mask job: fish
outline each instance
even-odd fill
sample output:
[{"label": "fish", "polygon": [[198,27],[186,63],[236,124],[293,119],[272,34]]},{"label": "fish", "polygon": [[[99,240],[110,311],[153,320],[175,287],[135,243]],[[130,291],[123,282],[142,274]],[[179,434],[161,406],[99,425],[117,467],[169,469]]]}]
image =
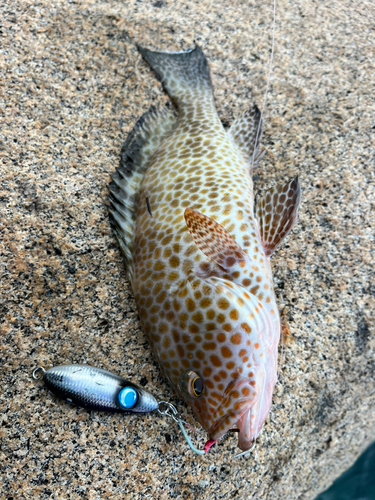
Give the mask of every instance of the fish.
[{"label": "fish", "polygon": [[124,260],[143,328],[162,370],[177,394],[188,404],[208,435],[205,451],[236,426],[239,448],[245,452],[251,449],[261,430],[271,408],[272,396],[277,379],[277,360],[281,326],[272,277],[270,258],[294,226],[301,197],[299,177],[272,188],[254,202],[253,171],[263,154],[260,149],[262,116],[256,105],[252,106],[225,129],[217,113],[208,62],[199,45],[190,51],[177,53],[157,52],[138,46],[138,50],[160,80],[175,107],[158,111],[154,107],[139,119],[122,147],[120,164],[110,183],[110,217]]},{"label": "fish", "polygon": [[117,375],[105,370],[88,365],[78,364],[72,364],[70,365],[61,365],[53,367],[46,371],[41,368],[34,370],[34,374],[37,370],[41,369],[43,373],[43,380],[46,386],[57,396],[75,405],[89,410],[102,411],[117,413],[141,413],[150,412],[158,409],[158,402],[151,394],[129,381]]}]

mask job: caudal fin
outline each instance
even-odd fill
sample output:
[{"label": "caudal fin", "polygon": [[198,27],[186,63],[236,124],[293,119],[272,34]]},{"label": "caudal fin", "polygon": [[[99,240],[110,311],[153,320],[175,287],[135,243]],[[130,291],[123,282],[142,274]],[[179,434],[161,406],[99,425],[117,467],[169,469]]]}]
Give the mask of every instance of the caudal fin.
[{"label": "caudal fin", "polygon": [[201,49],[197,46],[192,51],[186,52],[176,53],[154,52],[144,48],[137,46],[138,49],[160,80],[171,99],[178,108],[182,104],[198,98],[203,99],[205,94],[212,97],[213,93],[208,63]]}]

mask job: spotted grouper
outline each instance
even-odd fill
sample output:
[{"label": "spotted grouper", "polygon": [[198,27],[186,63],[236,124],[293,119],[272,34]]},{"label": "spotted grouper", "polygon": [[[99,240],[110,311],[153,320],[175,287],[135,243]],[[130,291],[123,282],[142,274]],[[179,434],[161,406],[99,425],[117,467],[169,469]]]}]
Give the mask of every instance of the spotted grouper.
[{"label": "spotted grouper", "polygon": [[121,151],[121,161],[110,185],[111,217],[124,259],[143,327],[158,361],[167,379],[189,406],[208,434],[206,449],[236,425],[238,429],[240,450],[249,450],[257,437],[268,415],[277,378],[277,360],[280,335],[280,321],[272,280],[270,257],[296,222],[301,193],[298,178],[272,189],[258,199],[256,209],[254,203],[252,172],[260,157],[261,114],[255,105],[234,121],[229,130],[225,130],[216,111],[208,63],[200,47],[181,53],[154,52],[138,47],[144,58],[155,72],[176,108],[158,112],[153,109],[140,118],[128,137]]}]

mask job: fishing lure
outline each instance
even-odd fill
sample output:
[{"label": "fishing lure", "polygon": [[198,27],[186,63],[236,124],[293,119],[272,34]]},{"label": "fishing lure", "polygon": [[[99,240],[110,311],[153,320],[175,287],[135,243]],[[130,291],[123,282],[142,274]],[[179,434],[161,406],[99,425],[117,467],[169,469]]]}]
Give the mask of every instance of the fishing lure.
[{"label": "fishing lure", "polygon": [[35,380],[43,379],[46,386],[57,396],[77,406],[90,410],[130,414],[151,412],[157,410],[159,414],[172,418],[179,426],[190,448],[197,454],[204,454],[206,451],[198,450],[193,444],[185,429],[186,422],[181,419],[175,406],[165,401],[158,402],[150,393],[129,381],[119,376],[105,370],[87,365],[72,364],[55,366],[46,371],[43,367],[39,366],[33,371],[32,375]]},{"label": "fishing lure", "polygon": [[62,365],[53,367],[46,371],[41,367],[36,368],[33,373],[33,378],[37,379],[37,373],[42,371],[44,384],[57,396],[80,407],[90,410],[123,413],[142,413],[154,411],[158,408],[158,402],[150,393],[121,377],[102,369],[86,365],[70,364],[72,365]]}]

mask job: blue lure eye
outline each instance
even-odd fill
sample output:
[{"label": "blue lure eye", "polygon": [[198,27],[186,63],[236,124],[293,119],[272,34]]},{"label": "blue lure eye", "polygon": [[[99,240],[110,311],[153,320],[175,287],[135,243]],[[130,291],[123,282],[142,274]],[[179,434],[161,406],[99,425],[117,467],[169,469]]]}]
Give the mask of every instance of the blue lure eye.
[{"label": "blue lure eye", "polygon": [[124,387],[120,392],[118,396],[118,401],[120,405],[124,408],[128,409],[133,407],[136,403],[138,399],[138,395],[136,391],[136,390],[131,387]]}]

